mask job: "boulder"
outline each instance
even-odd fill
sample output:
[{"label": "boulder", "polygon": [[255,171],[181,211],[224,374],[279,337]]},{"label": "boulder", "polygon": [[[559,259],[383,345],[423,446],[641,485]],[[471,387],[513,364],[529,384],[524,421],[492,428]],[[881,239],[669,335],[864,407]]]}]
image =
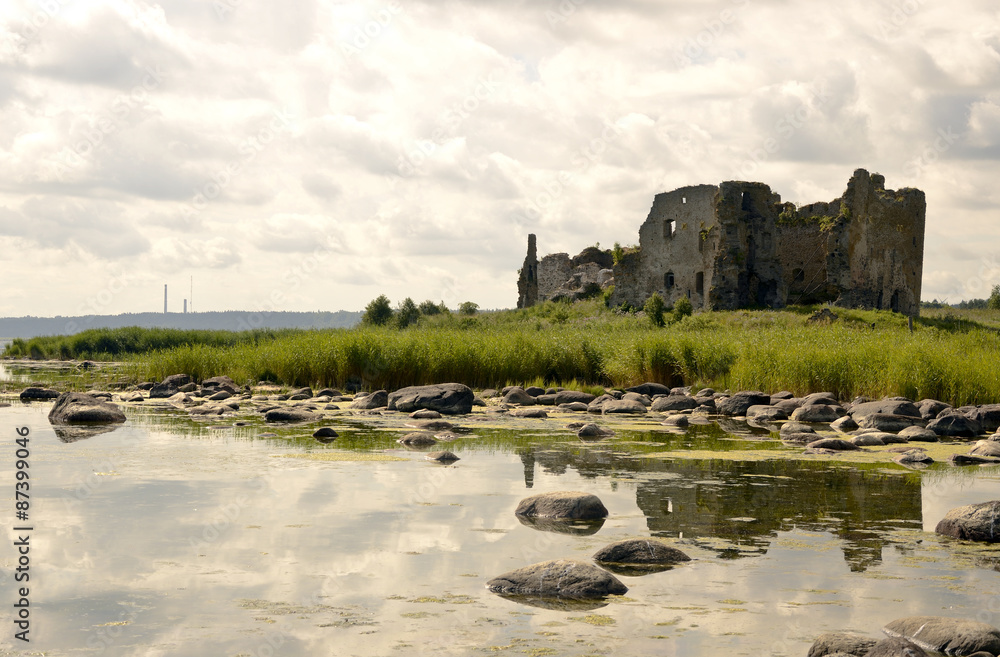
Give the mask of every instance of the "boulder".
[{"label": "boulder", "polygon": [[801,400],[794,398],[792,399],[779,400],[775,402],[773,400],[771,405],[784,411],[790,416],[795,410],[801,406]]},{"label": "boulder", "polygon": [[792,420],[810,423],[830,423],[836,420],[842,415],[835,406],[822,404],[812,404],[814,405],[801,406],[794,411],[790,416]]},{"label": "boulder", "polygon": [[810,449],[826,449],[840,451],[860,450],[857,444],[844,440],[835,438],[823,438],[812,442],[807,445]]},{"label": "boulder", "polygon": [[987,465],[1000,464],[1000,460],[972,455],[957,454],[953,454],[949,457],[949,461],[954,465],[959,466],[982,465]]},{"label": "boulder", "polygon": [[599,439],[609,437],[615,434],[613,431],[608,429],[603,428],[593,423],[585,424],[577,430],[577,436],[582,439]]},{"label": "boulder", "polygon": [[924,399],[915,404],[919,410],[923,419],[928,420],[935,418],[942,410],[952,408],[949,404],[936,400],[928,399]]},{"label": "boulder", "polygon": [[641,402],[633,400],[621,399],[623,400],[610,400],[602,404],[601,409],[601,414],[645,414],[647,410],[646,406]]},{"label": "boulder", "polygon": [[302,423],[319,421],[321,416],[308,410],[292,408],[276,408],[266,412],[264,416],[266,422],[273,423],[281,422],[286,423]]},{"label": "boulder", "polygon": [[608,393],[606,393],[598,397],[591,401],[588,405],[588,412],[593,413],[601,413],[605,403],[617,400],[614,396]]},{"label": "boulder", "polygon": [[623,583],[606,571],[594,565],[577,561],[560,559],[536,564],[512,571],[491,579],[486,586],[492,592],[504,595],[580,598],[598,598],[610,595],[624,595],[628,589]]},{"label": "boulder", "polygon": [[407,425],[412,426],[423,431],[449,431],[455,428],[454,424],[448,421],[441,419],[431,419],[427,420],[418,420],[414,422],[408,422]]},{"label": "boulder", "polygon": [[859,424],[860,428],[873,428],[885,432],[899,432],[907,428],[917,426],[923,426],[924,421],[920,418],[909,416],[895,415],[880,413],[872,413],[861,418]]},{"label": "boulder", "polygon": [[964,540],[993,543],[1000,543],[1000,501],[990,501],[982,503],[963,506],[950,510],[934,529],[936,533]]},{"label": "boulder", "polygon": [[304,388],[294,389],[288,393],[289,399],[308,399],[314,396],[312,389],[309,387],[302,387]]},{"label": "boulder", "polygon": [[350,405],[351,409],[370,410],[387,407],[389,398],[387,390],[379,390],[368,394],[370,395],[356,397]]},{"label": "boulder", "polygon": [[595,561],[605,563],[664,565],[670,565],[690,561],[690,557],[683,552],[661,541],[653,539],[627,539],[610,544],[603,548],[592,556]]},{"label": "boulder", "polygon": [[761,422],[774,422],[788,419],[788,414],[782,409],[772,405],[756,405],[748,408],[745,416],[749,419],[755,419]]},{"label": "boulder", "polygon": [[839,432],[846,433],[858,429],[859,426],[855,420],[849,415],[845,415],[831,423],[831,428]]},{"label": "boulder", "polygon": [[596,396],[592,394],[580,391],[568,390],[564,390],[556,393],[555,404],[556,406],[564,404],[577,403],[588,404],[596,398]]},{"label": "boulder", "polygon": [[928,657],[928,653],[918,645],[906,640],[907,639],[891,637],[878,642],[864,657]]},{"label": "boulder", "polygon": [[664,412],[686,410],[697,408],[699,404],[694,398],[684,395],[666,395],[653,400],[650,410],[654,412]]},{"label": "boulder", "polygon": [[111,403],[83,393],[67,392],[60,395],[48,415],[49,423],[58,425],[69,424],[119,424],[126,422],[126,416],[118,407]]},{"label": "boulder", "polygon": [[21,401],[38,401],[54,399],[58,399],[61,395],[61,393],[55,390],[38,387],[28,387],[21,392],[19,396]]},{"label": "boulder", "polygon": [[342,392],[336,389],[330,388],[324,388],[317,392],[316,393],[316,397],[327,397],[334,398],[343,396]]},{"label": "boulder", "polygon": [[990,457],[995,458],[1000,457],[1000,441],[990,440],[980,440],[976,444],[970,452],[971,455],[983,457]]},{"label": "boulder", "polygon": [[747,411],[751,406],[758,405],[770,405],[770,396],[758,391],[741,391],[727,398],[716,399],[716,407],[720,414],[731,416],[745,416]]},{"label": "boulder", "polygon": [[957,412],[950,414],[943,414],[928,423],[926,428],[939,436],[958,437],[974,437],[978,435],[983,431],[979,422]]},{"label": "boulder", "polygon": [[506,404],[533,405],[537,403],[534,397],[528,394],[522,389],[518,387],[514,387],[505,394],[502,401]]},{"label": "boulder", "polygon": [[772,405],[779,401],[787,400],[795,398],[794,392],[786,391],[780,391],[780,392],[771,394],[770,396]]},{"label": "boulder", "polygon": [[664,385],[657,383],[648,382],[646,383],[626,389],[626,392],[632,392],[647,396],[651,398],[655,395],[670,395],[672,389]]},{"label": "boulder", "polygon": [[810,425],[796,421],[789,421],[782,424],[779,431],[779,432],[783,438],[785,435],[802,433],[815,434],[814,430]]},{"label": "boulder", "polygon": [[584,403],[580,402],[569,402],[571,403],[561,404],[558,407],[562,410],[573,412],[588,412],[588,405]]},{"label": "boulder", "polygon": [[675,414],[667,417],[661,424],[665,426],[680,428],[685,428],[689,426],[690,422],[687,415],[679,414]]},{"label": "boulder", "polygon": [[924,442],[938,442],[939,439],[936,433],[924,427],[915,425],[901,430],[898,434],[899,438],[904,438],[909,441]]},{"label": "boulder", "polygon": [[451,463],[460,459],[461,458],[449,451],[437,451],[426,454],[424,458],[428,460],[435,461],[441,463]]},{"label": "boulder", "polygon": [[883,399],[885,400],[866,402],[855,402],[850,409],[850,415],[857,421],[866,416],[875,413],[879,413],[893,415],[900,415],[921,418],[921,412],[912,402],[899,399]]},{"label": "boulder", "polygon": [[932,458],[922,449],[910,449],[893,458],[893,461],[901,465],[907,466],[918,465],[927,465],[934,462]]},{"label": "boulder", "polygon": [[543,405],[547,405],[551,406],[555,405],[556,395],[555,393],[550,394],[546,393],[535,397],[536,404]]},{"label": "boulder", "polygon": [[405,435],[396,442],[407,446],[418,447],[427,446],[436,444],[438,442],[433,433],[422,431],[418,432],[412,432]]},{"label": "boulder", "polygon": [[156,384],[151,388],[149,398],[154,399],[160,398],[167,399],[180,392],[180,388],[191,383],[191,377],[186,374],[176,374],[167,377],[161,382]]},{"label": "boulder", "polygon": [[802,432],[790,432],[788,433],[783,433],[779,436],[782,442],[791,445],[806,445],[817,440],[819,436],[813,432],[812,433]]},{"label": "boulder", "polygon": [[982,431],[990,433],[997,431],[1000,427],[1000,404],[991,404],[976,407],[967,411],[966,414],[970,419],[976,422],[980,425]]},{"label": "boulder", "polygon": [[312,437],[322,442],[330,442],[338,437],[338,433],[331,427],[322,427],[313,432]]},{"label": "boulder", "polygon": [[421,410],[415,411],[409,414],[409,417],[414,419],[429,420],[439,419],[443,416],[437,411],[424,409],[425,410]]},{"label": "boulder", "polygon": [[806,657],[823,657],[837,653],[841,653],[858,657],[863,657],[879,642],[875,639],[853,634],[835,632],[823,634],[816,638]]},{"label": "boulder", "polygon": [[633,392],[627,392],[622,396],[622,400],[627,401],[636,401],[640,403],[644,406],[648,408],[652,405],[652,400],[648,396],[641,394]]},{"label": "boulder", "polygon": [[407,387],[389,394],[388,406],[389,410],[396,410],[409,413],[416,410],[425,409],[435,410],[445,415],[467,414],[471,412],[473,406],[474,396],[473,391],[467,386],[457,383],[447,383],[435,385]]},{"label": "boulder", "polygon": [[225,390],[221,390],[213,394],[207,398],[211,401],[220,401],[228,399],[234,396],[229,392]]},{"label": "boulder", "polygon": [[850,442],[860,447],[873,446],[884,446],[885,442],[880,438],[878,433],[865,433],[857,435],[850,439]]},{"label": "boulder", "polygon": [[890,637],[908,640],[926,650],[953,655],[968,655],[980,651],[985,651],[993,655],[1000,654],[1000,630],[987,624],[976,621],[944,617],[922,616],[915,616],[895,620],[883,627],[883,632]]},{"label": "boulder", "polygon": [[515,511],[515,515],[522,516],[574,520],[596,520],[606,518],[609,512],[598,497],[592,494],[581,492],[552,492],[531,496],[520,501]]},{"label": "boulder", "polygon": [[820,405],[840,406],[840,402],[833,393],[827,392],[819,392],[817,393],[813,393],[802,398],[801,406]]},{"label": "boulder", "polygon": [[523,418],[547,418],[548,414],[544,409],[538,408],[520,408],[514,410],[509,413],[509,416]]}]

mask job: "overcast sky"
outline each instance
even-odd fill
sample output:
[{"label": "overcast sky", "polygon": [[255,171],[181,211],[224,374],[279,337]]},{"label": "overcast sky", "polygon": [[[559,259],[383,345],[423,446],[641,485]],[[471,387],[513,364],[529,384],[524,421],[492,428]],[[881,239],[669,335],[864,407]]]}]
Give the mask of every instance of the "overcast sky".
[{"label": "overcast sky", "polygon": [[1000,10],[994,0],[847,2],[594,0],[349,2],[253,0],[3,0],[0,51],[0,316],[100,314],[162,310],[163,284],[170,284],[170,311],[180,311],[194,278],[193,310],[357,310],[377,295],[512,308],[528,232],[537,233],[540,253],[634,243],[655,194],[685,185],[740,179],[766,182],[786,200],[804,203],[837,198],[858,166],[885,174],[887,187],[923,188],[928,202],[923,299],[982,298],[1000,278]]}]

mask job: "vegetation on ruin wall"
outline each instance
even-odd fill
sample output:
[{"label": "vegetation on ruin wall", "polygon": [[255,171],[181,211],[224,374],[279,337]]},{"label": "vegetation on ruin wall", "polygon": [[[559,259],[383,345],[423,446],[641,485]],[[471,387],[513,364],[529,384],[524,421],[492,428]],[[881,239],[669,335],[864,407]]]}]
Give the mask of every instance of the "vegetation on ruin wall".
[{"label": "vegetation on ruin wall", "polygon": [[828,324],[808,324],[807,319],[814,309],[697,313],[656,329],[644,316],[615,313],[596,300],[573,304],[548,302],[532,308],[464,316],[450,313],[424,317],[406,329],[368,326],[320,331],[290,331],[267,335],[229,334],[230,343],[218,344],[219,336],[127,357],[124,375],[132,381],[157,380],[182,371],[198,379],[225,373],[241,384],[266,380],[288,385],[341,386],[355,381],[370,389],[453,381],[484,389],[512,383],[545,383],[592,389],[594,385],[627,386],[648,381],[729,389],[791,390],[797,394],[828,390],[847,400],[857,395],[927,397],[957,404],[1000,402],[1000,311],[925,310],[910,334],[905,317],[882,311],[853,311],[834,308],[840,319]]}]

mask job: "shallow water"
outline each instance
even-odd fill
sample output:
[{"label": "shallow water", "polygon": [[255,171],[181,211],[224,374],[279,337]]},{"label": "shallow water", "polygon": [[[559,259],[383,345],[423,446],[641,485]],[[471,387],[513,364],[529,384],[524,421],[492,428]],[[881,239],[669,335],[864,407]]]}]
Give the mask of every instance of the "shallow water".
[{"label": "shallow water", "polygon": [[[198,423],[177,410],[129,409],[129,423],[115,431],[72,442],[61,441],[45,419],[51,404],[25,405],[0,408],[0,435],[10,457],[0,460],[0,482],[12,499],[15,427],[30,427],[33,535],[31,561],[32,649],[51,655],[352,655],[447,654],[573,655],[658,654],[804,655],[817,634],[834,629],[872,634],[896,617],[919,614],[960,616],[1000,625],[1000,550],[942,539],[927,531],[953,506],[998,498],[1000,475],[995,468],[960,469],[940,464],[920,473],[882,465],[778,460],[671,460],[646,456],[671,449],[751,450],[780,448],[763,432],[732,435],[710,425],[681,434],[660,431],[655,424],[622,426],[614,440],[583,444],[555,420],[500,423],[481,414],[460,421],[470,432],[443,446],[462,457],[451,467],[430,462],[394,443],[400,432],[380,418],[340,417],[330,422],[342,436],[329,446],[308,438],[312,428],[233,427],[231,418]],[[673,570],[639,577],[620,576],[630,592],[595,609],[547,610],[500,598],[484,589],[485,581],[508,570],[556,557],[586,560],[601,547],[624,537],[663,536],[696,559]],[[521,524],[512,513],[518,501],[531,493],[578,489],[599,495],[611,514],[597,533],[556,533]],[[1,550],[4,598],[14,597],[12,546]],[[0,654],[22,654],[5,612]]]}]

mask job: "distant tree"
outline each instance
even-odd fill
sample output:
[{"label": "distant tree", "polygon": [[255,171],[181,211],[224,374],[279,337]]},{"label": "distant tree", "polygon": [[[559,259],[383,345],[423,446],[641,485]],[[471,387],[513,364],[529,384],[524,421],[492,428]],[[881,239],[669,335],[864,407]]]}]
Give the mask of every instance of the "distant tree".
[{"label": "distant tree", "polygon": [[661,296],[655,291],[646,301],[643,307],[643,310],[654,326],[661,327],[665,325],[665,321],[663,315],[666,306]]},{"label": "distant tree", "polygon": [[987,303],[988,309],[1000,310],[1000,285],[994,285],[991,295]]},{"label": "distant tree", "polygon": [[418,306],[419,311],[422,315],[429,316],[440,314],[442,313],[441,307],[443,303],[440,306],[429,300],[426,300]]},{"label": "distant tree", "polygon": [[469,301],[464,301],[459,306],[459,312],[464,315],[475,315],[479,309],[479,305],[473,302]]},{"label": "distant tree", "polygon": [[362,323],[368,325],[379,326],[383,326],[389,323],[393,318],[393,311],[391,307],[389,299],[383,294],[371,301],[366,307],[362,317]]},{"label": "distant tree", "polygon": [[969,300],[965,300],[959,303],[957,307],[960,309],[984,309],[988,308],[988,300],[984,299],[971,299]]},{"label": "distant tree", "polygon": [[398,306],[396,310],[394,319],[397,327],[402,329],[417,323],[420,317],[420,312],[411,298],[407,297]]},{"label": "distant tree", "polygon": [[679,321],[685,317],[690,316],[693,312],[693,307],[691,301],[686,297],[681,297],[678,301],[674,303],[673,312],[673,321]]}]

